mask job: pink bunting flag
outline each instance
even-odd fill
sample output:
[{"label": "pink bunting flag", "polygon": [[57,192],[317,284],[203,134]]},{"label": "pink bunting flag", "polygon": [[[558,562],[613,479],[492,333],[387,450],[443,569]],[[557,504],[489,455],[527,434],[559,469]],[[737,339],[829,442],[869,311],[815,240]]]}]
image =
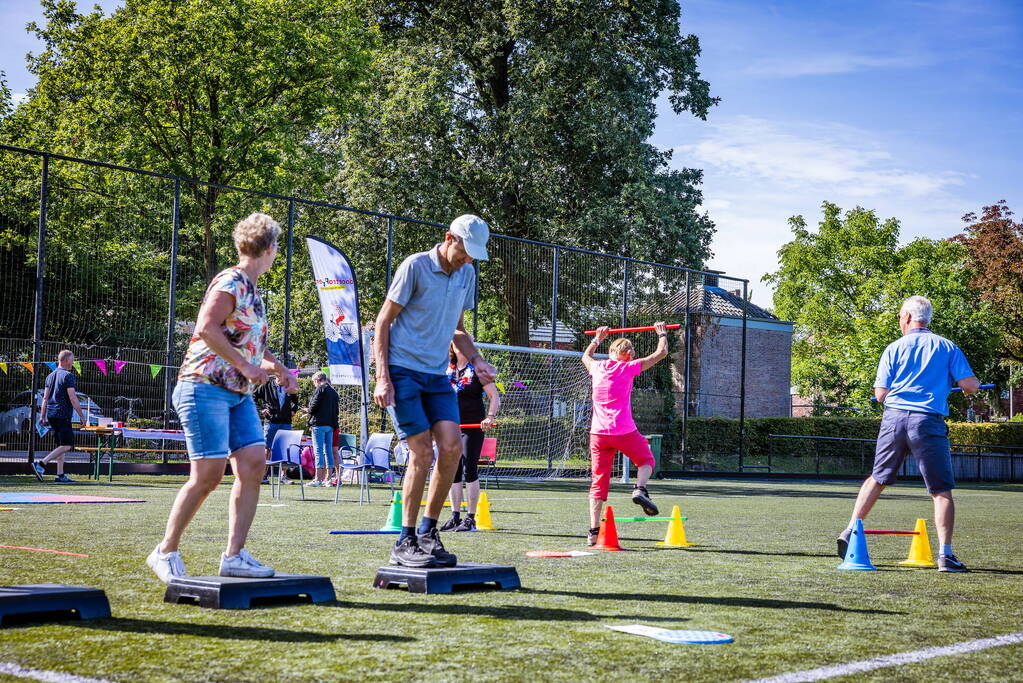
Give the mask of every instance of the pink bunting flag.
[{"label": "pink bunting flag", "polygon": [[105,377],[107,374],[107,368],[105,360],[93,360],[93,361]]},{"label": "pink bunting flag", "polygon": [[293,376],[296,377],[297,377],[300,371],[300,369],[291,369],[290,371]]},{"label": "pink bunting flag", "polygon": [[115,360],[114,362],[115,370],[115,374],[119,374],[123,368],[127,363],[127,361]]},{"label": "pink bunting flag", "polygon": [[525,389],[526,385],[521,382],[517,381],[514,381],[513,384],[514,386]]}]

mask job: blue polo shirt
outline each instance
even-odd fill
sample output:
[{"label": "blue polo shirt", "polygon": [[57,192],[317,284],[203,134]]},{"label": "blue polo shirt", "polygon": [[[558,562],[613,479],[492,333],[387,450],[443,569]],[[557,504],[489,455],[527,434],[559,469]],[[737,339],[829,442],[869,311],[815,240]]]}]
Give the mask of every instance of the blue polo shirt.
[{"label": "blue polo shirt", "polygon": [[888,388],[889,392],[884,401],[885,407],[909,411],[939,414],[944,416],[948,415],[948,397],[950,390],[958,381],[974,375],[963,352],[952,342],[924,328],[913,328],[886,348],[881,356],[874,384],[875,388]]},{"label": "blue polo shirt", "polygon": [[449,361],[449,347],[459,320],[464,310],[473,308],[476,274],[472,265],[466,264],[448,275],[440,265],[439,244],[429,251],[414,254],[403,261],[396,271],[386,297],[403,307],[391,325],[388,364],[430,374],[445,375]]}]

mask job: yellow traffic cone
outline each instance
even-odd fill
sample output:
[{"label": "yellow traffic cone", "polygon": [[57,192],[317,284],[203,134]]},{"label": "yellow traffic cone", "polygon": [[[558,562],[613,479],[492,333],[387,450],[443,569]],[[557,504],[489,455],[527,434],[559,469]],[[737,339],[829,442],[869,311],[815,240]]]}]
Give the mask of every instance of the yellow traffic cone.
[{"label": "yellow traffic cone", "polygon": [[476,528],[479,530],[494,530],[491,516],[490,503],[486,491],[481,491],[477,505],[476,516]]},{"label": "yellow traffic cone", "polygon": [[917,532],[911,541],[911,545],[907,559],[898,563],[899,565],[932,568],[936,566],[933,557],[928,537],[925,519],[917,519],[914,531]]},{"label": "yellow traffic cone", "polygon": [[679,507],[675,505],[672,511],[672,518],[669,523],[664,541],[656,544],[667,547],[689,547],[695,545],[687,541],[683,523]]}]

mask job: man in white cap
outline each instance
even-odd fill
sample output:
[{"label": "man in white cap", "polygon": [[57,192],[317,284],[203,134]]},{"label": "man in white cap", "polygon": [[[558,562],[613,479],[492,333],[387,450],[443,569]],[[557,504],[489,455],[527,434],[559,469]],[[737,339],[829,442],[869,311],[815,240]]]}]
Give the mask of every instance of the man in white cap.
[{"label": "man in white cap", "polygon": [[[411,452],[403,485],[403,517],[401,534],[391,553],[390,563],[414,567],[455,566],[457,557],[443,548],[436,525],[461,452],[458,400],[446,375],[451,341],[472,364],[482,383],[493,382],[496,371],[479,353],[463,324],[464,311],[473,307],[477,274],[471,264],[474,259],[487,260],[488,225],[476,215],[461,215],[452,222],[442,241],[430,250],[408,256],[397,269],[376,322],[374,349],[376,365],[375,404],[390,409],[400,437],[406,439]],[[434,465],[424,515],[418,529],[416,524],[427,473]],[[437,444],[437,460],[435,466],[433,443]]]}]

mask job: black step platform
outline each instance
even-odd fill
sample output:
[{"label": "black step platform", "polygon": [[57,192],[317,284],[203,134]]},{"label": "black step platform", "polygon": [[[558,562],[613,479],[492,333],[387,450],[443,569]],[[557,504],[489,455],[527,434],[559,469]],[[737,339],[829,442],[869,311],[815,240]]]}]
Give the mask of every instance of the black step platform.
[{"label": "black step platform", "polygon": [[291,597],[302,600],[304,595],[311,602],[316,603],[335,600],[335,592],[330,580],[325,577],[278,572],[275,576],[268,578],[246,578],[211,576],[174,578],[168,585],[164,598],[165,602],[197,604],[202,607],[226,609],[249,609],[253,600]]},{"label": "black step platform", "polygon": [[34,615],[64,619],[74,615],[83,620],[111,617],[109,602],[103,590],[52,583],[25,585],[10,585],[0,586],[0,625],[7,616],[22,615],[29,619]]},{"label": "black step platform", "polygon": [[406,583],[409,592],[422,593],[451,593],[455,587],[469,588],[474,587],[482,587],[486,584],[496,583],[498,588],[505,590],[520,588],[520,583],[516,568],[509,566],[474,563],[463,563],[454,567],[446,568],[415,568],[399,566],[384,566],[379,569],[374,580],[374,588],[394,588]]}]

